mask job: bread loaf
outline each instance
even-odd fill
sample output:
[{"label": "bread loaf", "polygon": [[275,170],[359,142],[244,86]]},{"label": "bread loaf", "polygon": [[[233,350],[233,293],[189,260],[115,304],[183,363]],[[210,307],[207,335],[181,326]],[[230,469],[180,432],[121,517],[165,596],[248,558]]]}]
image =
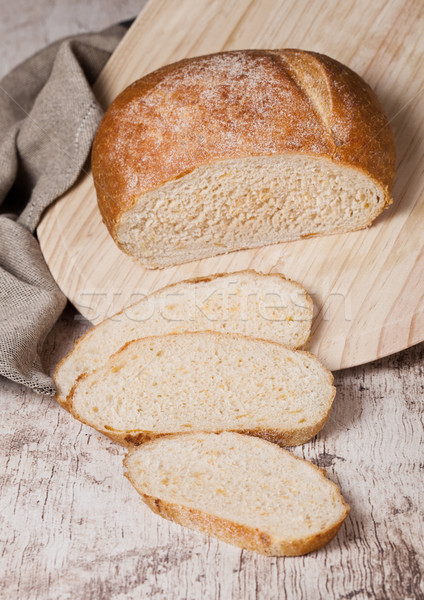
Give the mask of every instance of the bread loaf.
[{"label": "bread loaf", "polygon": [[250,338],[236,334],[226,334],[215,332],[199,332],[168,335],[140,339],[129,343],[109,359],[105,365],[94,372],[81,375],[68,396],[67,406],[74,417],[123,444],[137,444],[158,436],[188,432],[233,430],[259,436],[288,445],[302,444],[316,434],[323,426],[329,414],[335,393],[332,375],[312,354],[302,351],[291,351],[278,343]]},{"label": "bread loaf", "polygon": [[278,342],[292,348],[297,348],[305,345],[310,335],[313,309],[312,300],[302,286],[285,278],[279,274],[261,274],[254,271],[244,271],[235,273],[217,275],[180,282],[161,289],[93,328],[78,340],[74,348],[57,366],[54,376],[58,401],[66,406],[66,397],[80,374],[95,370],[104,364],[109,357],[129,341],[143,337],[188,331],[212,330],[231,333],[237,333]]},{"label": "bread loaf", "polygon": [[244,248],[250,248],[317,235],[351,231],[368,226],[390,202],[395,163],[395,147],[390,125],[376,96],[368,85],[349,68],[324,55],[298,50],[242,50],[187,59],[160,69],[135,82],[122,92],[108,109],[98,130],[93,146],[92,167],[99,207],[105,223],[118,246],[148,267],[161,268]]},{"label": "bread loaf", "polygon": [[349,511],[336,485],[327,479],[322,471],[313,465],[266,441],[236,433],[208,434],[203,433],[157,439],[130,451],[125,460],[127,477],[151,509],[163,517],[204,533],[217,537],[226,542],[267,555],[300,555],[321,548],[334,537]]}]

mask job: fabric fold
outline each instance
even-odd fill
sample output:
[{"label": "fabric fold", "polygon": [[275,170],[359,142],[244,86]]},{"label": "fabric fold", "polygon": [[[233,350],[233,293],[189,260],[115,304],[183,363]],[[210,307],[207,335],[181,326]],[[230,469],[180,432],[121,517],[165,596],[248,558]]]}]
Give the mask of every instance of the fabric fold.
[{"label": "fabric fold", "polygon": [[95,97],[91,87],[105,63],[126,31],[124,26],[116,25],[98,33],[85,34],[58,41],[33,56],[10,72],[0,83],[0,201],[2,214],[0,218],[0,375],[31,388],[38,393],[55,395],[53,380],[43,371],[40,352],[44,339],[60,315],[66,303],[66,299],[51,275],[34,233],[44,211],[73,185],[87,161],[95,132],[102,116],[102,110]]}]

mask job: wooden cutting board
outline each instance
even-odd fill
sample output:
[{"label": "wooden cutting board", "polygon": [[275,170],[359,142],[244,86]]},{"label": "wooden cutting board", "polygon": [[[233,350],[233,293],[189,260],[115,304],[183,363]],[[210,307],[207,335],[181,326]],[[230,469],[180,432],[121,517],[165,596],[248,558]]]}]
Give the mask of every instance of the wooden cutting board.
[{"label": "wooden cutting board", "polygon": [[270,246],[261,249],[242,251],[163,270],[148,271],[134,262],[115,246],[100,218],[90,173],[85,173],[73,188],[48,211],[37,229],[42,250],[53,275],[66,295],[84,316],[96,323],[137,300],[140,296],[173,282],[195,276],[252,268],[264,272],[281,272],[303,284],[312,295],[315,305],[315,317],[310,348],[332,369],[352,366],[376,359],[424,340],[424,309],[422,301],[424,277],[423,227],[424,219],[424,35],[424,5],[422,0],[339,1],[335,0],[150,0],[103,70],[95,85],[95,94],[106,108],[117,94],[132,81],[163,65],[186,57],[230,49],[296,47],[325,53],[353,68],[375,89],[391,121],[395,134],[398,157],[393,206],[382,215],[369,230]]}]

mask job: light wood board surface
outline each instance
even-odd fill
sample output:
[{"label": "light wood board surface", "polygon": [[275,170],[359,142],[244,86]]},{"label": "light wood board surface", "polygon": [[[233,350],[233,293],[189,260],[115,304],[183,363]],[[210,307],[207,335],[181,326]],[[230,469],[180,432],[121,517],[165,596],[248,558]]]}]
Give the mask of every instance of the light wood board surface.
[{"label": "light wood board surface", "polygon": [[[124,451],[111,441],[73,420],[55,401],[0,378],[1,421],[0,426],[0,597],[27,600],[312,600],[423,599],[424,531],[422,463],[423,427],[423,375],[424,343],[389,358],[336,373],[337,393],[330,421],[318,437],[294,452],[327,468],[328,477],[339,484],[352,510],[336,539],[322,551],[303,558],[269,559],[227,545],[171,524],[151,513],[122,475],[121,457]],[[73,0],[72,7],[67,0],[41,0],[31,5],[22,0],[4,5],[0,22],[0,42],[4,72],[27,54],[60,36],[99,27],[127,17],[139,10],[139,0],[90,0]],[[42,361],[51,370],[90,324],[68,307],[46,341]]]},{"label": "light wood board surface", "polygon": [[424,269],[423,235],[424,205],[424,180],[422,166],[424,159],[424,71],[421,64],[424,48],[424,4],[419,0],[343,1],[235,0],[150,0],[100,75],[94,90],[105,108],[130,82],[162,65],[184,57],[237,48],[297,47],[323,52],[347,64],[364,77],[377,92],[394,127],[398,156],[398,169],[394,191],[395,203],[368,230],[271,246],[265,248],[232,253],[160,271],[146,270],[118,250],[101,221],[91,176],[84,174],[77,185],[50,209],[38,229],[41,246],[52,273],[64,292],[85,317],[96,323],[134,302],[139,296],[173,282],[195,276],[252,268],[263,272],[278,271],[302,283],[314,299],[316,314],[310,348],[332,369],[364,363],[407,347],[424,339],[424,309],[422,300]]}]

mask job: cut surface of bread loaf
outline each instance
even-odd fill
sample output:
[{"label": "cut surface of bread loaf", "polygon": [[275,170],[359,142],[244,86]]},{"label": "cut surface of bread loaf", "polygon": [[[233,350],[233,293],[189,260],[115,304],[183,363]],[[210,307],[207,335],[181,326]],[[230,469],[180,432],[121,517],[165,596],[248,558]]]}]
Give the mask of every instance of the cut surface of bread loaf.
[{"label": "cut surface of bread loaf", "polygon": [[352,231],[368,226],[384,208],[386,201],[383,189],[357,168],[337,165],[325,158],[280,155],[271,157],[250,157],[219,161],[199,167],[188,174],[145,193],[136,204],[122,215],[116,235],[123,250],[149,266],[162,268],[236,250],[263,246],[280,242],[292,241],[304,237]]},{"label": "cut surface of bread loaf", "polygon": [[317,53],[289,49],[233,51],[187,59],[160,69],[135,82],[120,94],[107,111],[96,135],[92,156],[92,166],[99,207],[109,231],[120,248],[149,267],[160,268],[240,249],[250,248],[317,235],[351,231],[368,226],[390,202],[395,168],[395,145],[389,122],[374,92],[356,73],[335,60]]},{"label": "cut surface of bread loaf", "polygon": [[229,543],[268,555],[300,555],[319,549],[334,537],[350,510],[335,484],[328,480],[319,468],[264,440],[235,433],[226,432],[219,434],[200,433],[156,439],[132,450],[125,459],[126,475],[146,503],[155,513],[188,527],[219,538]]},{"label": "cut surface of bread loaf", "polygon": [[157,291],[90,330],[77,342],[73,350],[58,364],[54,376],[58,401],[65,406],[67,396],[79,375],[95,370],[104,364],[109,357],[129,341],[143,337],[188,331],[214,330],[222,332],[239,333],[257,338],[272,340],[291,348],[297,348],[305,345],[310,336],[313,308],[312,301],[303,287],[279,274],[261,274],[254,271],[244,271],[235,273],[206,277],[177,283]]},{"label": "cut surface of bread loaf", "polygon": [[302,351],[292,351],[277,343],[250,338],[236,334],[224,334],[215,332],[173,334],[137,340],[129,343],[114,355],[99,370],[80,376],[68,397],[68,408],[76,418],[123,444],[140,443],[157,436],[197,431],[238,431],[267,438],[288,445],[304,443],[322,428],[329,414],[335,393],[332,375],[312,354]]}]

